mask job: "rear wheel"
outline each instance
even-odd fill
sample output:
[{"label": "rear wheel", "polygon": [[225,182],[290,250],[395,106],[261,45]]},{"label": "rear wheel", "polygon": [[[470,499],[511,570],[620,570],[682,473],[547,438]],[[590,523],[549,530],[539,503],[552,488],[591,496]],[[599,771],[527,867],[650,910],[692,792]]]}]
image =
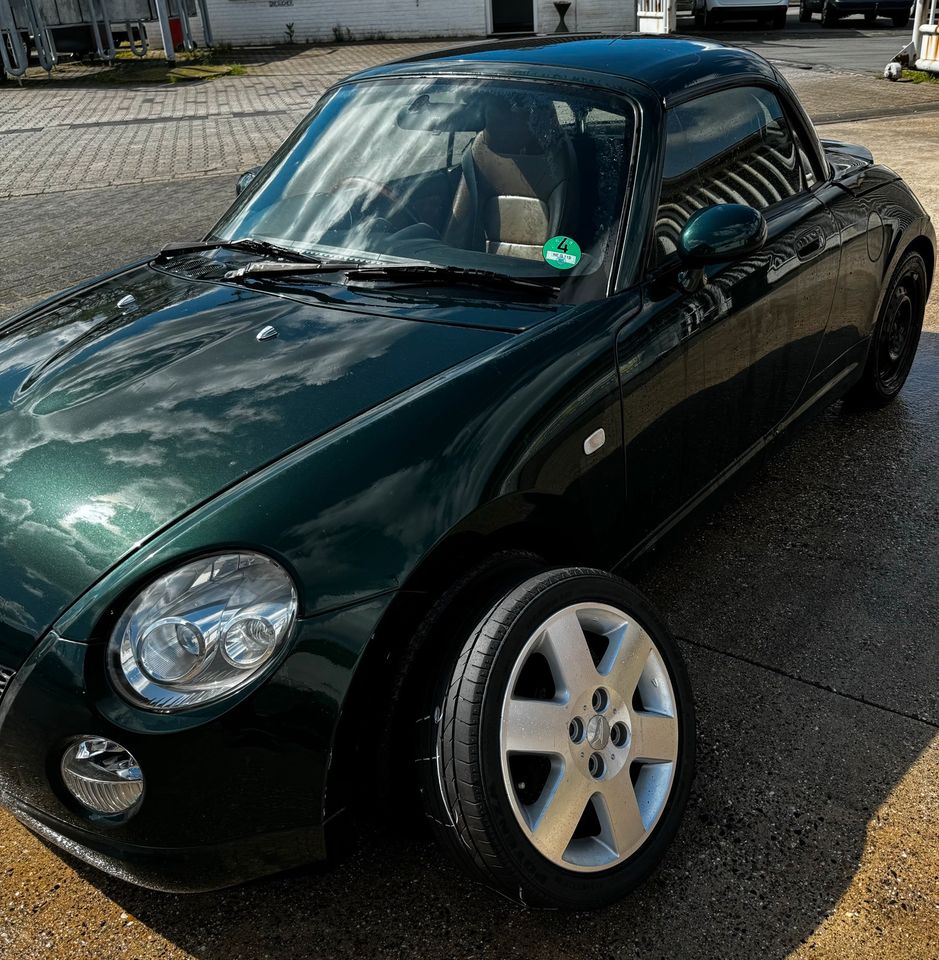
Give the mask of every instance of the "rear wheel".
[{"label": "rear wheel", "polygon": [[858,406],[871,407],[884,406],[896,397],[906,380],[914,359],[922,328],[927,290],[927,271],[922,257],[917,252],[910,252],[902,259],[891,280],[872,336],[867,362],[861,379],[852,389],[846,399]]},{"label": "rear wheel", "polygon": [[419,767],[427,811],[439,840],[452,857],[485,883],[526,904],[580,910],[598,907],[619,899],[649,875],[662,858],[679,825],[691,785],[694,761],[694,713],[689,684],[680,653],[666,626],[640,593],[618,578],[597,570],[570,568],[538,574],[506,593],[484,614],[447,667],[429,707]]},{"label": "rear wheel", "polygon": [[774,29],[781,29],[785,28],[787,20],[787,10],[776,11],[771,21],[771,24]]},{"label": "rear wheel", "polygon": [[864,16],[864,21],[866,26],[875,26],[878,18],[876,13],[865,13]]},{"label": "rear wheel", "polygon": [[694,8],[694,23],[697,28],[703,28],[706,24],[706,4],[700,0],[696,2]]},{"label": "rear wheel", "polygon": [[799,21],[805,23],[812,21],[812,12],[808,4],[807,0],[800,0],[799,5]]},{"label": "rear wheel", "polygon": [[822,8],[822,22],[824,27],[837,27],[839,18],[835,9],[829,0],[824,0]]},{"label": "rear wheel", "polygon": [[902,28],[907,26],[909,22],[909,14],[907,12],[894,14],[891,18],[894,27],[898,28]]}]

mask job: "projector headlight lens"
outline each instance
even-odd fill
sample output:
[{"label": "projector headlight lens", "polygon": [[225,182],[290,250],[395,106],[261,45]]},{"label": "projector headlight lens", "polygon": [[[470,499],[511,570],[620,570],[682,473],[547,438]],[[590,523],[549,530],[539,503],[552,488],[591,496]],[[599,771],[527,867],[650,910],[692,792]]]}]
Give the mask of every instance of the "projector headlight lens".
[{"label": "projector headlight lens", "polygon": [[167,712],[195,707],[229,695],[255,679],[283,648],[297,616],[297,593],[291,578],[276,562],[258,553],[220,554],[188,563],[154,582],[133,600],[115,627],[110,644],[109,669],[116,686],[130,701],[147,708]]}]

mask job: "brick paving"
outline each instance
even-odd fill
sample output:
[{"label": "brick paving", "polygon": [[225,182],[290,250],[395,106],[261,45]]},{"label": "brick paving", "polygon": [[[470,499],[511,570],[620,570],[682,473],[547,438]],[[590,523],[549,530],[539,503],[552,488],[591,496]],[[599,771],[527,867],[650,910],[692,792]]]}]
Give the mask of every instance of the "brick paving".
[{"label": "brick paving", "polygon": [[[50,81],[42,73],[21,86],[5,85],[0,91],[0,317],[56,289],[156,249],[163,241],[201,236],[231,201],[235,175],[269,157],[324,89],[343,76],[382,62],[441,48],[447,44],[437,41],[258,49],[235,54],[248,67],[249,75],[187,85],[101,86],[84,77],[75,82]],[[939,108],[939,85],[890,84],[869,76],[782,67],[816,122]],[[839,136],[839,125],[827,128],[826,136]],[[80,259],[62,252],[81,250]]]},{"label": "brick paving", "polygon": [[[342,77],[375,64],[440,48],[442,41],[419,43],[382,43],[239,51],[236,56],[248,65],[248,76],[223,78],[207,83],[171,85],[100,86],[88,80],[66,84],[34,78],[22,87],[5,87],[0,94],[0,199],[212,175],[221,171],[236,172],[264,160],[293,128],[324,89]],[[939,85],[890,84],[869,76],[790,68],[782,68],[816,120],[855,119],[871,113],[939,108]]]}]

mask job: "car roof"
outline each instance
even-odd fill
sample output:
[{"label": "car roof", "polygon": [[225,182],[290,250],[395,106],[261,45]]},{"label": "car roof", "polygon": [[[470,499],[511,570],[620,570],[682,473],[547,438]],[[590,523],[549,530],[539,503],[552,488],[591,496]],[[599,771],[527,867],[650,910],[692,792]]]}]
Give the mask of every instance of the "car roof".
[{"label": "car roof", "polygon": [[621,36],[599,35],[539,36],[521,39],[485,41],[423,54],[367,71],[358,77],[397,73],[409,65],[432,66],[436,69],[459,64],[492,65],[574,70],[639,82],[651,88],[664,99],[708,81],[735,75],[776,79],[775,71],[763,58],[747,50],[710,41],[671,36],[655,36],[634,34]]}]

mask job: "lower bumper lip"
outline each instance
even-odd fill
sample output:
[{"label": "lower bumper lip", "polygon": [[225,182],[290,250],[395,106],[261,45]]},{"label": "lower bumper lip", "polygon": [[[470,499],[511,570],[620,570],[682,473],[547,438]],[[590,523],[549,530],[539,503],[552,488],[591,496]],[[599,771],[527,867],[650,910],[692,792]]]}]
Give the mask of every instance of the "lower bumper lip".
[{"label": "lower bumper lip", "polygon": [[123,880],[158,891],[195,893],[220,889],[258,877],[323,859],[325,855],[324,831],[320,827],[289,830],[248,837],[213,845],[186,847],[151,847],[130,843],[102,833],[80,830],[42,812],[0,790],[0,803],[11,811],[22,824],[42,839],[95,868]]}]

